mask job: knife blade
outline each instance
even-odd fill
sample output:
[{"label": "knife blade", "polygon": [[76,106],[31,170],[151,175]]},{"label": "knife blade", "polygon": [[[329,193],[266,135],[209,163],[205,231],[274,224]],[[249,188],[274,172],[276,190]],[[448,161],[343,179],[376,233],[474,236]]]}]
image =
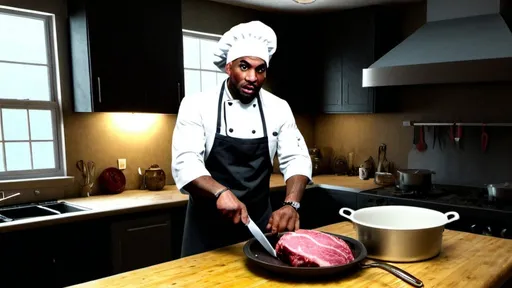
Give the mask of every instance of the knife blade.
[{"label": "knife blade", "polygon": [[249,216],[248,218],[249,222],[246,226],[247,226],[252,234],[256,239],[267,251],[271,255],[277,258],[276,252],[265,236],[259,228],[252,220]]}]

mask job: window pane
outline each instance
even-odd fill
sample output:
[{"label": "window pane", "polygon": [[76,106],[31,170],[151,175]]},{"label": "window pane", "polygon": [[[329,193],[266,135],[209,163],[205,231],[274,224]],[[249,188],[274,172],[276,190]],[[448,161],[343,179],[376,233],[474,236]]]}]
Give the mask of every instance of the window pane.
[{"label": "window pane", "polygon": [[0,143],[0,172],[4,172],[5,171],[4,162],[3,144],[4,143]]},{"label": "window pane", "polygon": [[202,71],[201,74],[201,87],[202,91],[205,91],[213,88],[217,85],[216,72]]},{"label": "window pane", "polygon": [[29,110],[31,140],[53,140],[52,114],[50,110]]},{"label": "window pane", "polygon": [[216,48],[217,42],[212,40],[201,39],[201,69],[205,69],[209,70],[218,71],[219,69],[213,64],[214,56],[213,54]]},{"label": "window pane", "polygon": [[3,124],[4,136],[5,140],[29,140],[28,124],[27,113],[27,109],[2,109],[2,120]]},{"label": "window pane", "polygon": [[34,169],[50,169],[55,168],[54,142],[32,142],[32,146],[33,160]]},{"label": "window pane", "polygon": [[5,60],[9,61],[35,63],[42,64],[47,64],[46,35],[45,24],[43,20],[39,19],[26,18],[26,17],[10,15],[0,13],[0,60]]},{"label": "window pane", "polygon": [[9,99],[23,99],[47,101],[50,101],[50,92],[48,70],[47,66],[39,66],[5,63],[0,63],[0,98]]},{"label": "window pane", "polygon": [[200,73],[199,71],[189,70],[185,70],[185,95],[192,95],[201,91],[201,82]]},{"label": "window pane", "polygon": [[8,171],[25,170],[31,170],[31,162],[30,147],[28,142],[19,142],[17,143],[5,143],[6,152],[7,168]]},{"label": "window pane", "polygon": [[183,39],[184,67],[186,68],[190,68],[199,69],[200,67],[200,62],[199,55],[200,57],[199,46],[199,39],[194,38],[192,37],[184,36]]},{"label": "window pane", "polygon": [[224,73],[217,73],[217,81],[218,85],[222,84],[226,79],[228,76]]}]

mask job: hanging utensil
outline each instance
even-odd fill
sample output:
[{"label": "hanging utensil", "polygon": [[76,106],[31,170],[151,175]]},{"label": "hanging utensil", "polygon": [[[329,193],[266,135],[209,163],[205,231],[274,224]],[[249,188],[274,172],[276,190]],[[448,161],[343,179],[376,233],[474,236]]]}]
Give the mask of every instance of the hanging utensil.
[{"label": "hanging utensil", "polygon": [[482,127],[481,143],[481,147],[483,152],[486,152],[488,143],[488,135],[485,130],[485,124],[483,124]]},{"label": "hanging utensil", "polygon": [[460,149],[460,142],[462,135],[462,127],[463,126],[459,125],[457,127],[457,132],[454,139],[456,143],[457,148]]},{"label": "hanging utensil", "polygon": [[423,126],[420,126],[420,130],[419,137],[420,137],[419,141],[416,145],[417,150],[421,152],[425,151],[427,148],[427,146],[424,140],[424,135]]}]

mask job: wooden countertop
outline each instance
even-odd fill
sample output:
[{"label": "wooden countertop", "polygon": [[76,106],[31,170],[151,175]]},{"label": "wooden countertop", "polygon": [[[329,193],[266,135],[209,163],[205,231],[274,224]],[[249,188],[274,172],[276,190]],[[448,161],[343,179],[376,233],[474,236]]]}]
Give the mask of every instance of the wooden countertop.
[{"label": "wooden countertop", "polygon": [[[343,278],[314,282],[288,281],[277,275],[271,274],[259,267],[249,266],[242,249],[244,242],[235,245],[153,266],[119,274],[74,286],[78,288],[105,287],[252,287],[390,287],[411,287],[386,271],[377,268],[371,268],[363,269]],[[443,249],[440,255],[428,261],[414,263],[394,264],[412,274],[424,282],[425,287],[498,287],[512,275],[512,240],[453,231],[445,230],[443,236]],[[356,234],[350,222],[343,222],[316,229],[356,238]]]},{"label": "wooden countertop", "polygon": [[[169,185],[160,191],[138,190],[126,190],[119,194],[109,195],[97,195],[89,197],[84,197],[61,200],[90,210],[70,213],[60,215],[29,218],[0,224],[0,232],[4,232],[69,222],[126,213],[130,213],[158,209],[170,208],[178,206],[184,206],[188,201],[188,195],[183,194],[177,189],[175,185]],[[311,188],[317,186],[356,192],[372,189],[378,187],[373,181],[373,179],[363,181],[356,177],[325,175],[313,176],[313,184],[308,186]],[[270,187],[272,191],[284,189],[286,186],[282,174],[273,174],[270,181]]]}]

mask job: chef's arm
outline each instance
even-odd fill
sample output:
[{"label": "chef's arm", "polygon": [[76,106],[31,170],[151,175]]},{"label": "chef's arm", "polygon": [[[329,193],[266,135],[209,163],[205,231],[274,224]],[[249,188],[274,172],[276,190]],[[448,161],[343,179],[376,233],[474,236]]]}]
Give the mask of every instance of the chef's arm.
[{"label": "chef's arm", "polygon": [[278,135],[278,144],[277,153],[281,172],[283,173],[286,184],[286,196],[285,201],[295,201],[300,202],[305,189],[312,179],[312,165],[307,146],[301,133],[296,125],[294,117],[291,110],[287,104],[282,114],[285,119]]},{"label": "chef's arm", "polygon": [[214,198],[216,193],[226,188],[225,186],[221,184],[216,181],[210,176],[201,176],[186,184],[184,187],[185,190],[195,197],[201,197]]},{"label": "chef's arm", "polygon": [[300,199],[301,200],[307,184],[309,183],[309,178],[303,175],[294,175],[289,178],[286,182],[286,192],[285,201],[293,201],[300,202]]},{"label": "chef's arm", "polygon": [[201,106],[196,104],[199,102],[192,96],[183,97],[179,110],[172,138],[172,175],[179,190],[187,192],[194,195],[211,197],[219,190],[223,187],[213,179],[205,166],[204,160],[205,146],[206,140],[205,133],[200,112]]}]

